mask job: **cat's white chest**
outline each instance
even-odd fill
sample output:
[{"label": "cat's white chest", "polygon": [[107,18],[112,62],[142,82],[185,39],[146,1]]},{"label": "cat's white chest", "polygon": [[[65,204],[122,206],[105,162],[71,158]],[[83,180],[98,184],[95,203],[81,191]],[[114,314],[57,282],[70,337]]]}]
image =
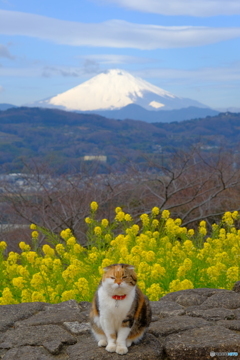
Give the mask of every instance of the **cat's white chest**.
[{"label": "cat's white chest", "polygon": [[98,293],[99,304],[100,316],[99,320],[101,325],[103,326],[107,322],[112,324],[116,331],[120,327],[122,323],[122,322],[126,317],[131,307],[135,294],[135,287],[124,299],[120,300],[116,300],[111,297],[103,288],[99,288]]}]

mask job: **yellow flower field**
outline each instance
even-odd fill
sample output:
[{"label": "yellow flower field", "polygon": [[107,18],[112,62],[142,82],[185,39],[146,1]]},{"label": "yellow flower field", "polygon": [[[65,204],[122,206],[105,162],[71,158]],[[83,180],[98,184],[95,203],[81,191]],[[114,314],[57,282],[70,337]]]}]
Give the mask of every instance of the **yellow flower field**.
[{"label": "yellow flower field", "polygon": [[38,301],[53,303],[74,299],[78,301],[91,301],[102,275],[103,267],[116,263],[128,263],[134,265],[138,276],[138,285],[150,300],[156,300],[168,293],[184,289],[206,287],[231,289],[234,283],[239,280],[240,248],[240,231],[234,226],[234,222],[240,218],[238,212],[226,212],[220,224],[214,224],[209,234],[207,230],[205,221],[200,221],[198,232],[181,226],[181,219],[172,219],[168,210],[161,211],[157,206],[153,208],[151,214],[143,214],[134,222],[130,214],[126,214],[119,206],[115,210],[115,219],[111,222],[107,219],[96,220],[98,205],[95,201],[90,206],[91,215],[85,219],[88,226],[88,246],[82,248],[68,228],[62,231],[57,244],[53,244],[49,233],[49,245],[44,244],[41,248],[37,247],[39,232],[47,230],[31,224],[33,248],[23,242],[19,242],[20,253],[12,252],[5,256],[6,242],[0,242],[0,304],[13,304]]}]

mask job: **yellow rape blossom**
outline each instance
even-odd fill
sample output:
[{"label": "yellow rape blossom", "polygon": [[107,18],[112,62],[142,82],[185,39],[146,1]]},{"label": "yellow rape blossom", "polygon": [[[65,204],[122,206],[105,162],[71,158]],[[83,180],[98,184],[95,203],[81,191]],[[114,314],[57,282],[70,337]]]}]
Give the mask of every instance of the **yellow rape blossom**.
[{"label": "yellow rape blossom", "polygon": [[96,253],[89,253],[88,256],[89,260],[93,263],[95,263],[96,262],[98,258],[98,254]]},{"label": "yellow rape blossom", "polygon": [[74,246],[76,244],[76,240],[75,237],[71,236],[66,242],[68,246]]},{"label": "yellow rape blossom", "polygon": [[60,255],[63,255],[65,251],[65,247],[61,244],[57,244],[55,248],[57,253]]},{"label": "yellow rape blossom", "polygon": [[4,288],[2,293],[2,297],[0,297],[0,305],[15,304],[17,303],[13,296],[13,295],[9,287],[5,287],[7,288]]},{"label": "yellow rape blossom", "polygon": [[17,273],[23,277],[28,278],[30,274],[26,267],[22,266],[23,265],[18,265],[17,272]]},{"label": "yellow rape blossom", "polygon": [[72,236],[72,234],[71,229],[67,228],[68,229],[62,230],[60,234],[63,239],[66,240],[70,237]]},{"label": "yellow rape blossom", "polygon": [[23,251],[30,251],[31,247],[27,244],[24,242],[20,242],[19,244],[19,248]]},{"label": "yellow rape blossom", "polygon": [[118,211],[115,217],[115,221],[116,220],[120,222],[123,221],[125,217],[125,213],[122,211]]},{"label": "yellow rape blossom", "polygon": [[164,277],[166,275],[166,271],[164,267],[159,264],[154,264],[151,271],[151,278],[155,281],[159,280],[159,279]]},{"label": "yellow rape blossom", "polygon": [[[222,220],[223,218],[223,222],[224,222],[228,225],[233,225],[234,221],[234,217],[233,219],[232,214],[231,212],[225,212],[225,215],[224,213]],[[237,214],[233,215],[236,217],[235,215]]]},{"label": "yellow rape blossom", "polygon": [[27,302],[32,302],[32,292],[28,289],[23,289],[21,293],[21,301],[22,303]]},{"label": "yellow rape blossom", "polygon": [[31,300],[33,301],[31,302],[46,302],[46,298],[45,297],[41,292],[35,291],[32,294]]},{"label": "yellow rape blossom", "polygon": [[125,214],[124,219],[125,221],[130,222],[132,221],[132,218],[130,214]]},{"label": "yellow rape blossom", "polygon": [[61,300],[62,302],[67,301],[73,299],[75,299],[76,295],[76,294],[75,290],[67,290],[69,291],[64,291],[61,296]]},{"label": "yellow rape blossom", "polygon": [[239,216],[238,211],[234,211],[232,214],[232,218],[235,220],[237,220]]},{"label": "yellow rape blossom", "polygon": [[[20,254],[13,251],[6,254],[0,251],[0,265],[2,277],[0,284],[0,304],[13,304],[21,302],[44,301],[55,303],[71,299],[90,302],[106,266],[122,262],[134,265],[138,278],[138,285],[151,300],[157,300],[168,292],[200,287],[210,287],[231,289],[235,281],[239,281],[240,235],[240,230],[232,224],[240,218],[238,212],[226,212],[220,224],[214,224],[211,230],[207,228],[205,221],[201,221],[197,230],[183,228],[181,219],[171,219],[169,210],[160,211],[159,207],[153,207],[151,211],[140,216],[141,224],[134,224],[131,214],[125,214],[121,207],[115,209],[115,219],[111,222],[106,219],[98,220],[93,216],[98,206],[94,201],[91,205],[91,214],[85,221],[89,226],[87,237],[86,248],[78,244],[70,229],[61,230],[61,241],[52,248],[53,240],[52,234],[48,239],[45,228],[44,235],[49,245],[44,245],[39,249],[32,251],[30,245],[22,241],[19,245],[21,250]],[[31,226],[31,230],[41,233],[41,227]],[[0,250],[4,250],[7,244],[0,241]],[[161,214],[161,219],[155,218]]]},{"label": "yellow rape blossom", "polygon": [[155,283],[153,283],[150,288],[147,289],[146,292],[147,295],[151,301],[155,301],[159,300],[160,296],[162,292],[162,290],[159,284]]},{"label": "yellow rape blossom", "polygon": [[74,252],[75,254],[79,254],[83,252],[84,250],[84,248],[79,244],[78,243],[74,244],[74,248],[73,246]]},{"label": "yellow rape blossom", "polygon": [[136,224],[132,226],[131,229],[134,235],[137,235],[139,231],[139,226]]},{"label": "yellow rape blossom", "polygon": [[194,288],[193,284],[190,280],[186,279],[185,279],[182,281],[181,281],[178,279],[176,279],[171,282],[169,286],[169,291],[172,292],[178,291],[181,290],[192,289]]},{"label": "yellow rape blossom", "polygon": [[26,256],[27,261],[32,264],[34,264],[35,261],[38,256],[36,252],[32,251],[28,251],[30,252],[27,252],[25,258]]},{"label": "yellow rape blossom", "polygon": [[193,284],[190,280],[186,279],[182,281],[181,284],[182,290],[191,289],[195,288],[194,287]]},{"label": "yellow rape blossom", "polygon": [[44,254],[47,256],[53,257],[55,254],[55,252],[53,248],[51,248],[48,244],[44,244],[46,245],[43,245],[42,249]]},{"label": "yellow rape blossom", "polygon": [[109,221],[106,219],[102,219],[101,223],[104,228],[105,228],[109,225]]},{"label": "yellow rape blossom", "polygon": [[37,239],[39,235],[40,234],[36,231],[33,231],[31,235],[33,237],[31,238]]},{"label": "yellow rape blossom", "polygon": [[32,287],[36,289],[38,289],[44,282],[43,278],[40,272],[36,273],[35,273],[32,278],[31,282],[30,282]]},{"label": "yellow rape blossom", "polygon": [[143,224],[143,226],[148,226],[150,220],[148,214],[142,214],[140,217],[141,220]]},{"label": "yellow rape blossom", "polygon": [[93,212],[97,211],[98,207],[98,203],[96,201],[92,201],[94,202],[91,202],[90,207]]},{"label": "yellow rape blossom", "polygon": [[83,278],[79,278],[77,282],[74,283],[74,286],[75,288],[79,293],[82,299],[86,298],[88,296],[89,292],[89,285],[87,279],[82,277]]},{"label": "yellow rape blossom", "polygon": [[157,219],[153,219],[152,224],[152,226],[154,229],[158,227],[159,225],[159,221]]},{"label": "yellow rape blossom", "polygon": [[178,227],[179,226],[182,224],[182,220],[180,218],[176,218],[178,219],[175,219],[175,223]]},{"label": "yellow rape blossom", "polygon": [[161,217],[166,220],[170,217],[170,213],[169,210],[163,210],[162,213]]},{"label": "yellow rape blossom", "polygon": [[146,254],[146,260],[149,262],[154,262],[155,260],[155,253],[152,251],[148,251]]},{"label": "yellow rape blossom", "polygon": [[233,266],[228,269],[226,274],[228,281],[235,282],[239,280],[239,267],[237,266]]},{"label": "yellow rape blossom", "polygon": [[102,231],[101,227],[97,226],[94,228],[94,231],[95,235],[100,236],[102,232]]},{"label": "yellow rape blossom", "polygon": [[199,229],[199,233],[204,236],[207,234],[207,229],[204,227],[200,227]]},{"label": "yellow rape blossom", "polygon": [[90,217],[86,217],[85,220],[85,221],[87,224],[91,224],[92,223],[92,219]]},{"label": "yellow rape blossom", "polygon": [[112,264],[113,263],[111,259],[105,258],[102,262],[102,268],[104,268]]},{"label": "yellow rape blossom", "polygon": [[159,207],[153,207],[151,213],[152,211],[152,215],[154,216],[157,216],[160,212],[160,211]]},{"label": "yellow rape blossom", "polygon": [[23,289],[25,285],[25,281],[26,282],[24,278],[22,277],[16,277],[18,278],[13,278],[12,281],[13,285],[18,288],[21,289]]},{"label": "yellow rape blossom", "polygon": [[2,251],[6,249],[7,247],[7,243],[5,241],[1,241],[0,244],[0,251]]},{"label": "yellow rape blossom", "polygon": [[187,233],[188,235],[192,237],[193,235],[194,237],[194,232],[195,234],[194,229],[189,229]]}]

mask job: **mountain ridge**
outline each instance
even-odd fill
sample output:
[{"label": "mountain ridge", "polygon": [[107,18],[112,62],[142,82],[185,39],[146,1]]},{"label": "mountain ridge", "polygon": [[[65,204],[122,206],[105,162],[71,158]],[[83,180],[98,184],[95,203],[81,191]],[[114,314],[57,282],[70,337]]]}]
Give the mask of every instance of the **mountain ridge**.
[{"label": "mountain ridge", "polygon": [[93,111],[85,112],[76,112],[78,113],[97,114],[112,119],[123,120],[127,119],[144,121],[149,123],[162,122],[171,122],[178,121],[191,120],[199,118],[203,118],[207,116],[214,116],[220,113],[216,111],[209,108],[198,108],[193,106],[186,108],[179,109],[173,110],[160,110],[156,111],[152,110],[147,110],[138,105],[134,104],[130,104],[118,110]]},{"label": "mountain ridge", "polygon": [[4,111],[7,110],[11,108],[16,108],[18,107],[12,104],[6,103],[0,103],[0,111]]},{"label": "mountain ridge", "polygon": [[130,104],[140,105],[147,110],[169,110],[185,108],[191,106],[202,108],[207,108],[209,107],[195,100],[179,97],[138,77],[135,77],[131,74],[123,70],[117,69],[112,69],[99,74],[75,87],[48,99],[42,100],[28,105],[55,108],[60,108],[69,111],[92,111],[115,110],[120,109]]}]

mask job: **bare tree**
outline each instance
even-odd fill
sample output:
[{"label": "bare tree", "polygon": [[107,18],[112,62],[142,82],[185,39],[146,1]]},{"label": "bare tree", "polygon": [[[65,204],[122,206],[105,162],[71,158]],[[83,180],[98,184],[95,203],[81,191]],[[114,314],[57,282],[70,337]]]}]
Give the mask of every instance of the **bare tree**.
[{"label": "bare tree", "polygon": [[236,201],[236,193],[238,192],[240,184],[240,173],[236,154],[224,151],[221,149],[216,153],[210,155],[202,152],[197,149],[193,149],[190,153],[179,152],[172,157],[167,166],[159,165],[159,162],[151,162],[151,167],[159,170],[160,175],[157,175],[152,181],[148,181],[145,186],[148,191],[152,195],[155,202],[157,201],[161,209],[168,209],[176,216],[181,217],[184,226],[202,219],[216,219],[226,211],[238,210],[240,207]]},{"label": "bare tree", "polygon": [[[27,225],[34,223],[49,229],[54,234],[58,234],[62,229],[69,228],[83,245],[86,241],[86,225],[84,221],[85,217],[89,215],[89,203],[96,200],[99,204],[99,218],[107,217],[112,220],[115,206],[122,206],[125,212],[129,212],[137,218],[142,212],[150,212],[153,206],[170,210],[173,216],[182,218],[184,225],[195,225],[202,219],[207,219],[210,223],[217,220],[226,211],[239,210],[240,171],[238,153],[234,154],[223,150],[209,154],[196,148],[188,152],[178,152],[171,156],[164,162],[158,158],[146,159],[146,165],[144,171],[135,164],[130,166],[127,172],[123,173],[109,171],[108,174],[98,174],[98,169],[93,167],[90,172],[83,172],[73,175],[56,176],[44,168],[37,166],[27,168],[26,174],[19,174],[19,180],[11,181],[2,179],[0,186],[1,190],[1,223]],[[7,233],[2,233],[1,238],[5,238]]]}]

